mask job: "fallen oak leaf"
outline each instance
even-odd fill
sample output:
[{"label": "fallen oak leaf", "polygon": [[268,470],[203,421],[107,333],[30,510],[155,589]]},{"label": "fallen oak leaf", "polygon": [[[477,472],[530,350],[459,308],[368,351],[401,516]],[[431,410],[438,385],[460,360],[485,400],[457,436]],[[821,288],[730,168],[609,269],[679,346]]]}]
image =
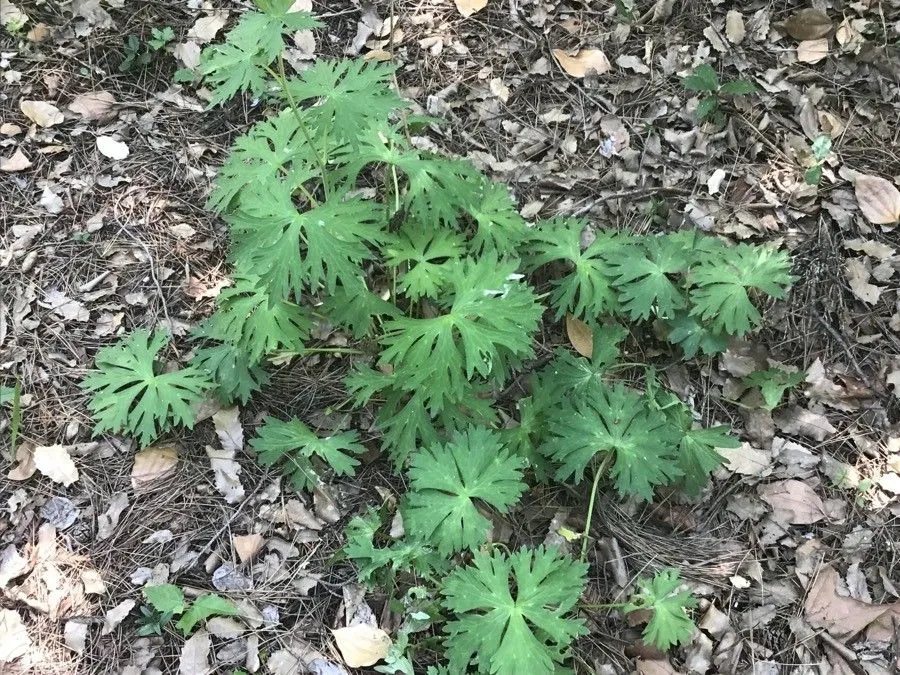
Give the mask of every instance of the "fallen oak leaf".
[{"label": "fallen oak leaf", "polygon": [[333,636],[346,665],[352,668],[369,667],[386,657],[390,649],[392,642],[390,636],[382,629],[366,624],[358,624],[331,630]]},{"label": "fallen oak leaf", "polygon": [[454,0],[456,8],[462,16],[466,18],[483,9],[487,4],[487,0]]},{"label": "fallen oak leaf", "polygon": [[860,174],[854,178],[854,187],[857,201],[864,216],[873,224],[892,224],[900,221],[900,190],[886,179],[874,175]]},{"label": "fallen oak leaf", "polygon": [[33,462],[38,471],[52,480],[65,486],[69,486],[78,480],[79,476],[78,470],[70,456],[67,447],[62,445],[54,445],[50,446],[39,446],[34,449]]},{"label": "fallen oak leaf", "polygon": [[603,51],[596,49],[581,49],[573,54],[561,49],[553,49],[552,54],[564,71],[573,77],[582,78],[592,71],[598,74],[603,74],[611,70],[612,66]]},{"label": "fallen oak leaf", "polygon": [[32,166],[32,162],[28,158],[22,151],[21,148],[17,148],[13,155],[11,157],[0,160],[0,171],[9,172],[15,172],[24,170]]},{"label": "fallen oak leaf", "polygon": [[114,107],[117,102],[114,96],[109,92],[101,90],[83,93],[76,96],[68,106],[68,110],[81,116],[82,121],[105,121],[110,119],[115,116],[115,112]]},{"label": "fallen oak leaf", "polygon": [[812,64],[817,63],[827,57],[829,53],[829,43],[827,38],[801,41],[797,46],[796,50],[798,61]]},{"label": "fallen oak leaf", "polygon": [[782,25],[775,24],[793,38],[802,41],[815,40],[827,36],[833,28],[833,24],[827,15],[822,11],[810,8],[805,8],[793,14]]},{"label": "fallen oak leaf", "polygon": [[26,117],[39,126],[47,128],[62,123],[65,119],[63,113],[55,106],[45,101],[27,100],[22,100],[20,103],[20,110]]},{"label": "fallen oak leaf", "polygon": [[761,499],[772,506],[775,520],[780,523],[800,525],[807,525],[817,522],[825,517],[824,505],[821,499],[808,484],[798,480],[791,479],[758,486],[757,490]]},{"label": "fallen oak leaf", "polygon": [[136,489],[168,475],[173,472],[178,460],[178,447],[173,445],[160,445],[147,448],[137,453],[134,458],[134,462],[131,473],[132,488]]},{"label": "fallen oak leaf", "polygon": [[836,570],[829,565],[821,570],[809,590],[804,606],[805,618],[812,627],[824,629],[836,639],[846,642],[884,614],[891,606],[881,605],[874,605],[849,597],[838,595],[837,588],[840,579]]}]

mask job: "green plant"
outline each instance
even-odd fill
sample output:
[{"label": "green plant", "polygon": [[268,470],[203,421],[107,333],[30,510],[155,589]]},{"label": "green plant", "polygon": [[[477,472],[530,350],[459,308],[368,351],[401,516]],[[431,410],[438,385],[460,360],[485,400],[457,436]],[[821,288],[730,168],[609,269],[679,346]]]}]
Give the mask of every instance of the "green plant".
[{"label": "green plant", "polygon": [[686,90],[700,92],[703,96],[696,107],[696,116],[701,123],[710,119],[716,126],[720,126],[724,123],[725,117],[721,107],[724,98],[751,94],[757,91],[756,86],[749,80],[739,79],[721,82],[717,73],[709,64],[701,64],[682,80],[683,85]]},{"label": "green plant", "polygon": [[175,33],[171,27],[166,26],[160,29],[153,27],[151,31],[151,36],[146,42],[142,42],[139,36],[132,34],[128,35],[123,44],[123,59],[119,66],[119,72],[128,72],[137,68],[143,68],[150,64],[155,53],[164,50],[167,45],[175,39]]},{"label": "green plant", "polygon": [[771,410],[778,406],[785,392],[789,389],[803,382],[806,378],[806,371],[788,372],[777,368],[773,368],[752,373],[743,379],[745,384],[758,388],[763,398],[765,409]]},{"label": "green plant", "polygon": [[821,182],[823,164],[831,152],[832,144],[831,138],[827,135],[821,134],[816,137],[811,146],[811,153],[810,164],[804,174],[804,180],[807,185],[817,185]]},{"label": "green plant", "polygon": [[82,386],[92,394],[89,405],[95,419],[94,435],[106,431],[131,433],[143,445],[148,445],[160,434],[176,424],[193,427],[193,416],[191,405],[200,401],[204,392],[213,385],[205,373],[193,367],[165,372],[155,358],[168,342],[168,337],[162,331],[151,335],[148,331],[138,330],[119,344],[100,350],[95,358],[96,370],[83,380]]},{"label": "green plant", "polygon": [[680,590],[682,583],[677,571],[669,569],[656,574],[652,579],[643,578],[638,580],[638,590],[623,608],[626,612],[645,611],[650,612],[650,618],[643,632],[643,639],[661,650],[668,650],[671,646],[688,643],[695,627],[686,610],[696,607],[696,600],[689,590]]},{"label": "green plant", "polygon": [[[267,382],[267,359],[287,360],[336,348],[310,346],[321,320],[353,337],[359,345],[345,384],[352,396],[340,406],[372,406],[382,449],[409,486],[398,505],[351,518],[344,555],[356,565],[361,582],[393,591],[421,585],[444,597],[445,643],[452,673],[465,671],[472,663],[485,672],[550,674],[564,663],[569,645],[585,628],[572,612],[585,582],[586,564],[542,548],[505,554],[490,544],[493,523],[510,516],[532,482],[589,480],[587,523],[580,536],[585,559],[597,495],[610,483],[621,495],[651,500],[659,486],[673,485],[697,495],[722,459],[715,449],[737,444],[724,427],[701,427],[689,408],[646,366],[642,380],[622,377],[625,370],[643,367],[619,357],[627,339],[679,352],[687,359],[724,350],[727,340],[759,327],[761,301],[784,297],[793,280],[787,254],[761,246],[733,245],[695,231],[642,235],[596,231],[584,220],[562,216],[530,225],[521,217],[506,186],[490,181],[467,162],[424,152],[412,138],[413,126],[439,121],[417,118],[392,88],[393,66],[359,61],[320,61],[301,73],[291,74],[282,57],[283,36],[319,25],[308,13],[288,12],[292,0],[257,0],[258,12],[247,12],[221,44],[204,49],[199,70],[216,106],[241,92],[262,98],[270,113],[237,139],[219,174],[207,205],[227,223],[235,284],[218,297],[215,312],[193,332],[198,347],[188,368],[159,375],[152,365],[166,338],[139,334],[97,356],[97,370],[86,379],[99,431],[131,431],[146,440],[183,420],[175,406],[212,389],[223,402],[246,401]],[[250,443],[260,462],[284,472],[296,489],[310,490],[329,475],[354,476],[366,446],[352,430],[325,435],[296,418],[286,421],[268,417]],[[544,320],[570,315],[586,323],[594,335],[590,358],[559,348],[542,368],[535,358],[535,344]],[[649,586],[661,618],[672,606],[669,591]],[[411,630],[393,658],[402,670],[415,647]],[[716,80],[710,96],[736,95],[741,87]],[[151,387],[166,394],[145,402],[142,393]]]},{"label": "green plant", "polygon": [[176,626],[185,636],[192,632],[196,624],[213,616],[234,616],[239,613],[237,607],[228,600],[215,594],[205,594],[198,597],[190,603],[186,601],[183,592],[178,586],[170,584],[144,587],[143,592],[145,599],[152,607],[153,611],[142,612],[145,618],[139,634],[145,635],[158,630],[156,634],[160,633],[165,624],[175,616],[180,616]]}]

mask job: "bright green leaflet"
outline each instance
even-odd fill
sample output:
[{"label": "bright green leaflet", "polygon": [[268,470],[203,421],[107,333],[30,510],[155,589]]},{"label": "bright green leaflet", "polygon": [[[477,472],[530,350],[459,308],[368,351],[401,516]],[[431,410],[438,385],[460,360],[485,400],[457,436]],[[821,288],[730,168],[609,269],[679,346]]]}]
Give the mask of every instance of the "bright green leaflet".
[{"label": "bright green leaflet", "polygon": [[638,584],[639,590],[625,607],[626,612],[641,610],[651,611],[651,618],[643,633],[644,640],[666,652],[672,645],[685,644],[690,640],[695,625],[685,611],[696,605],[696,600],[688,590],[678,591],[682,583],[676,570],[668,569],[657,574],[651,579],[639,579]]},{"label": "bright green leaflet", "polygon": [[198,623],[212,616],[235,616],[239,614],[239,610],[231,601],[214,594],[205,594],[198,597],[182,615],[176,626],[184,635],[188,635]]},{"label": "bright green leaflet", "polygon": [[255,438],[249,444],[258,454],[258,461],[265,466],[279,465],[284,474],[290,477],[295,489],[313,491],[320,477],[312,462],[314,456],[327,463],[337,475],[353,476],[360,461],[351,455],[364,453],[366,448],[357,442],[357,435],[354,431],[338,433],[322,438],[313,433],[304,423],[295,418],[285,422],[272,417],[267,417]]}]

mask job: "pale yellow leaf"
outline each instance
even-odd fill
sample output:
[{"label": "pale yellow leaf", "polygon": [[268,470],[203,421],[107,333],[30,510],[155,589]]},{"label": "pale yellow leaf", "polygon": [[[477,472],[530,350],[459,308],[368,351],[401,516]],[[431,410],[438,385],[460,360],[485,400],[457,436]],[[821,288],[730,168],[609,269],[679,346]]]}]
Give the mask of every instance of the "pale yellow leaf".
[{"label": "pale yellow leaf", "polygon": [[572,345],[579,354],[588,358],[592,357],[593,349],[593,333],[589,326],[582,321],[567,313],[565,318],[567,335]]},{"label": "pale yellow leaf", "polygon": [[816,63],[827,57],[829,52],[829,43],[827,38],[802,41],[797,46],[797,57],[800,62],[807,63]]},{"label": "pale yellow leaf", "polygon": [[67,486],[78,480],[79,474],[77,469],[69,454],[66,446],[58,445],[39,446],[34,449],[33,460],[37,470],[55,482]]},{"label": "pale yellow leaf", "polygon": [[739,44],[744,40],[746,33],[743,17],[739,11],[733,10],[729,10],[726,15],[725,28],[726,38],[733,44]]},{"label": "pale yellow leaf", "polygon": [[51,127],[64,121],[64,117],[61,111],[55,106],[46,101],[26,100],[20,101],[20,110],[26,117],[39,126],[44,127]]},{"label": "pale yellow leaf", "polygon": [[219,12],[211,15],[198,18],[193,26],[189,29],[187,37],[195,39],[199,44],[204,44],[213,40],[218,32],[226,25],[228,16],[226,12]]},{"label": "pale yellow leaf", "polygon": [[487,5],[487,0],[454,0],[459,13],[464,17],[468,17],[481,10]]},{"label": "pale yellow leaf", "polygon": [[96,139],[96,144],[99,151],[102,155],[115,160],[121,160],[127,158],[130,152],[127,144],[116,140],[109,136],[101,136]]},{"label": "pale yellow leaf", "polygon": [[[0,664],[7,663],[19,658],[27,652],[31,645],[31,641],[26,627],[17,611],[9,609],[0,609]],[[4,668],[0,667],[0,672],[6,672]]]},{"label": "pale yellow leaf", "polygon": [[265,541],[262,535],[255,533],[244,535],[233,535],[232,542],[239,559],[243,563],[252,559],[261,549]]},{"label": "pale yellow leaf", "polygon": [[596,49],[582,49],[573,54],[560,49],[553,49],[552,54],[562,68],[572,77],[581,78],[590,72],[594,72],[598,74],[603,74],[611,70],[611,65],[603,51]]},{"label": "pale yellow leaf", "polygon": [[874,305],[878,303],[882,290],[881,288],[869,282],[871,274],[862,258],[849,258],[846,262],[845,274],[852,292],[859,299],[867,304]]},{"label": "pale yellow leaf", "polygon": [[332,631],[337,646],[347,666],[354,668],[369,667],[386,657],[390,649],[392,642],[390,636],[382,629],[365,624],[359,624],[338,629]]},{"label": "pale yellow leaf", "polygon": [[24,170],[32,166],[32,163],[19,147],[11,157],[0,159],[0,171],[9,172],[15,172]]},{"label": "pale yellow leaf", "polygon": [[900,221],[900,190],[886,179],[876,176],[863,174],[856,177],[854,184],[857,201],[864,216],[873,224],[891,224]]},{"label": "pale yellow leaf", "polygon": [[147,448],[137,453],[134,458],[134,463],[131,473],[131,479],[132,487],[136,489],[146,484],[168,475],[174,470],[178,459],[178,448],[173,445],[161,445]]}]

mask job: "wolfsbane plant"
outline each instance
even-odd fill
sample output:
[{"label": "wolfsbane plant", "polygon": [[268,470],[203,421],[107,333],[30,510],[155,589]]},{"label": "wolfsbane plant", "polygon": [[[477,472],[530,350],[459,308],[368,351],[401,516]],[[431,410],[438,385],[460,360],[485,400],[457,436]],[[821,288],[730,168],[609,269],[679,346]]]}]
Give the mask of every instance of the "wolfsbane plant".
[{"label": "wolfsbane plant", "polygon": [[[398,471],[407,471],[409,490],[399,501],[406,534],[392,542],[378,513],[352,520],[345,554],[358,564],[363,583],[413,574],[442,593],[450,671],[518,672],[524,657],[532,673],[550,673],[566,659],[568,646],[584,627],[573,614],[587,569],[549,548],[502,553],[488,548],[493,518],[512,512],[532,480],[592,480],[582,556],[586,552],[595,497],[606,479],[622,494],[651,500],[657,487],[675,483],[696,494],[722,460],[715,449],[736,443],[723,427],[699,428],[689,409],[647,369],[643,392],[620,380],[619,345],[630,327],[652,321],[687,357],[721,351],[729,335],[745,335],[762,321],[757,298],[783,297],[792,281],[786,254],[750,245],[729,246],[716,238],[692,232],[645,236],[599,232],[588,246],[581,246],[588,222],[560,217],[530,226],[519,214],[506,186],[489,180],[469,163],[420,150],[410,137],[411,126],[438,122],[417,117],[392,88],[393,66],[359,61],[319,61],[300,73],[290,73],[283,60],[283,36],[319,26],[309,13],[289,11],[291,0],[256,0],[260,11],[246,12],[221,44],[204,50],[200,68],[215,106],[242,92],[263,99],[272,113],[236,140],[208,202],[229,226],[235,285],[218,295],[216,311],[193,333],[199,344],[191,364],[177,371],[155,362],[167,339],[140,332],[97,356],[97,369],[83,384],[94,393],[95,430],[135,433],[144,446],[176,423],[192,424],[190,406],[211,387],[224,402],[245,401],[266,382],[266,359],[276,353],[304,354],[321,348],[307,346],[315,323],[322,318],[373,348],[372,361],[358,360],[346,383],[357,406],[375,405],[382,446]],[[365,448],[352,430],[321,436],[299,419],[268,418],[251,444],[262,464],[279,467],[298,489],[310,490],[331,475],[353,475]],[[534,364],[534,343],[545,311],[579,317],[594,329],[594,353],[588,359],[563,350],[531,377],[531,394],[516,401],[517,420],[504,394],[512,378]],[[538,270],[552,278],[546,295],[525,276]],[[495,629],[476,636],[467,627],[488,620]],[[500,425],[500,408],[512,417],[513,425]],[[450,557],[468,564],[448,573]]]}]

